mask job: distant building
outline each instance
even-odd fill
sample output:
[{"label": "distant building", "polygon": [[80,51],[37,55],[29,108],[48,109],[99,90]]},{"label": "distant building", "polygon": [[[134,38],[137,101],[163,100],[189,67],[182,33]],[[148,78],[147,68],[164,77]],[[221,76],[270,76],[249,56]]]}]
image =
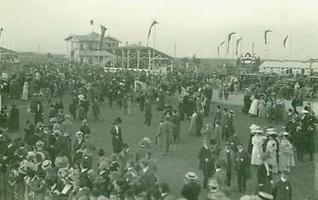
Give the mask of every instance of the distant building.
[{"label": "distant building", "polygon": [[260,73],[275,74],[294,75],[298,74],[307,75],[311,75],[317,73],[318,73],[318,62],[312,61],[265,61],[260,65],[259,70]]},{"label": "distant building", "polygon": [[146,47],[141,44],[142,43],[129,45],[128,44],[121,46],[118,45],[122,42],[115,38],[110,36],[106,36],[103,40],[103,42],[100,49],[101,35],[95,32],[91,32],[90,34],[82,35],[71,35],[65,39],[68,43],[68,50],[67,57],[73,61],[84,64],[100,65],[105,67],[120,68],[147,69],[153,69],[158,67],[171,65],[173,58],[166,54],[150,47]]},{"label": "distant building", "polygon": [[0,61],[7,61],[12,62],[16,60],[17,60],[18,56],[18,53],[12,50],[1,47],[0,48]]}]

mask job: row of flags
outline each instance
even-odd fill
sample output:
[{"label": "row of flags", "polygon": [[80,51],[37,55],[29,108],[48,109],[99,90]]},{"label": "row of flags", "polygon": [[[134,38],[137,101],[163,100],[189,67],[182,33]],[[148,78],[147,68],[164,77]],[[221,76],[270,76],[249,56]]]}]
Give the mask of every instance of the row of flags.
[{"label": "row of flags", "polygon": [[[105,26],[101,25],[100,24],[101,31],[101,35],[99,48],[101,51],[103,42],[105,35],[105,33],[107,29]],[[150,26],[148,31],[147,38],[147,45],[148,47],[148,43],[151,33],[152,29],[155,25],[159,24],[158,21],[154,20],[153,21]],[[89,21],[90,25],[92,26],[94,25],[94,21],[93,19]],[[1,36],[2,27],[0,30],[0,38]]]},{"label": "row of flags", "polygon": [[[229,51],[229,47],[231,40],[233,36],[233,35],[238,34],[235,32],[230,32],[227,37],[227,41],[222,41],[217,47],[217,52],[218,58],[220,55],[220,50],[225,43],[227,43],[227,47],[226,52],[228,55]],[[267,45],[268,45],[269,32],[270,33],[272,33],[274,31],[269,29],[264,31],[264,44]],[[236,40],[235,56],[236,55],[238,55],[238,51],[240,44],[240,43],[243,39],[241,36],[240,38]],[[289,37],[288,33],[283,39],[282,43],[284,48],[287,49],[287,41]],[[253,45],[254,47],[254,43],[253,41]],[[267,50],[266,48],[265,51]]]},{"label": "row of flags", "polygon": [[[107,29],[104,25],[100,25],[101,31],[101,35],[100,33],[101,36],[99,46],[99,50],[103,49],[102,48],[103,42],[105,35],[105,33]],[[94,24],[94,20],[93,19],[89,21],[90,25],[93,26]]]}]

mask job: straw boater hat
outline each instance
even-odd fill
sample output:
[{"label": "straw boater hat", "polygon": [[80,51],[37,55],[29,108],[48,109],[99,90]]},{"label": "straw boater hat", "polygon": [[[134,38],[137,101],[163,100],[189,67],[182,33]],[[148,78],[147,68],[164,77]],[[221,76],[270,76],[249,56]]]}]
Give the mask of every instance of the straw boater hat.
[{"label": "straw boater hat", "polygon": [[195,181],[199,178],[198,177],[194,172],[187,172],[185,175],[185,177],[187,180],[193,182],[191,181]]},{"label": "straw boater hat", "polygon": [[262,191],[261,190],[258,194],[258,198],[259,197],[263,200],[273,200],[274,199],[273,195],[267,193]]}]

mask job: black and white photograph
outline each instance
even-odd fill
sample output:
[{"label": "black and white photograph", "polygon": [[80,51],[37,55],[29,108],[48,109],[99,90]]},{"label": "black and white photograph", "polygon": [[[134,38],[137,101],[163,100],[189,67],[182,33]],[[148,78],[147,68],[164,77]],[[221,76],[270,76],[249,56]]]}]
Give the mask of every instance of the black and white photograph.
[{"label": "black and white photograph", "polygon": [[0,200],[314,200],[318,199],[318,142],[317,138],[318,112],[318,0],[313,0],[0,0]]}]

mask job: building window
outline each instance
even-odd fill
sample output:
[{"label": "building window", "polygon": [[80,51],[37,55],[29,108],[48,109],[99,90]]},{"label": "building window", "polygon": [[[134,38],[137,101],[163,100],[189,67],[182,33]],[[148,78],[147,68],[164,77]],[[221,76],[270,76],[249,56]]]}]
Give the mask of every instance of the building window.
[{"label": "building window", "polygon": [[84,50],[84,45],[82,44],[80,44],[80,50]]},{"label": "building window", "polygon": [[99,59],[99,61],[103,61],[103,56],[100,56]]},{"label": "building window", "polygon": [[89,44],[89,50],[92,51],[93,49],[93,45],[91,44]]},{"label": "building window", "polygon": [[93,64],[93,59],[91,58],[89,58],[89,64]]},{"label": "building window", "polygon": [[81,57],[80,59],[80,63],[83,64],[83,58]]}]

